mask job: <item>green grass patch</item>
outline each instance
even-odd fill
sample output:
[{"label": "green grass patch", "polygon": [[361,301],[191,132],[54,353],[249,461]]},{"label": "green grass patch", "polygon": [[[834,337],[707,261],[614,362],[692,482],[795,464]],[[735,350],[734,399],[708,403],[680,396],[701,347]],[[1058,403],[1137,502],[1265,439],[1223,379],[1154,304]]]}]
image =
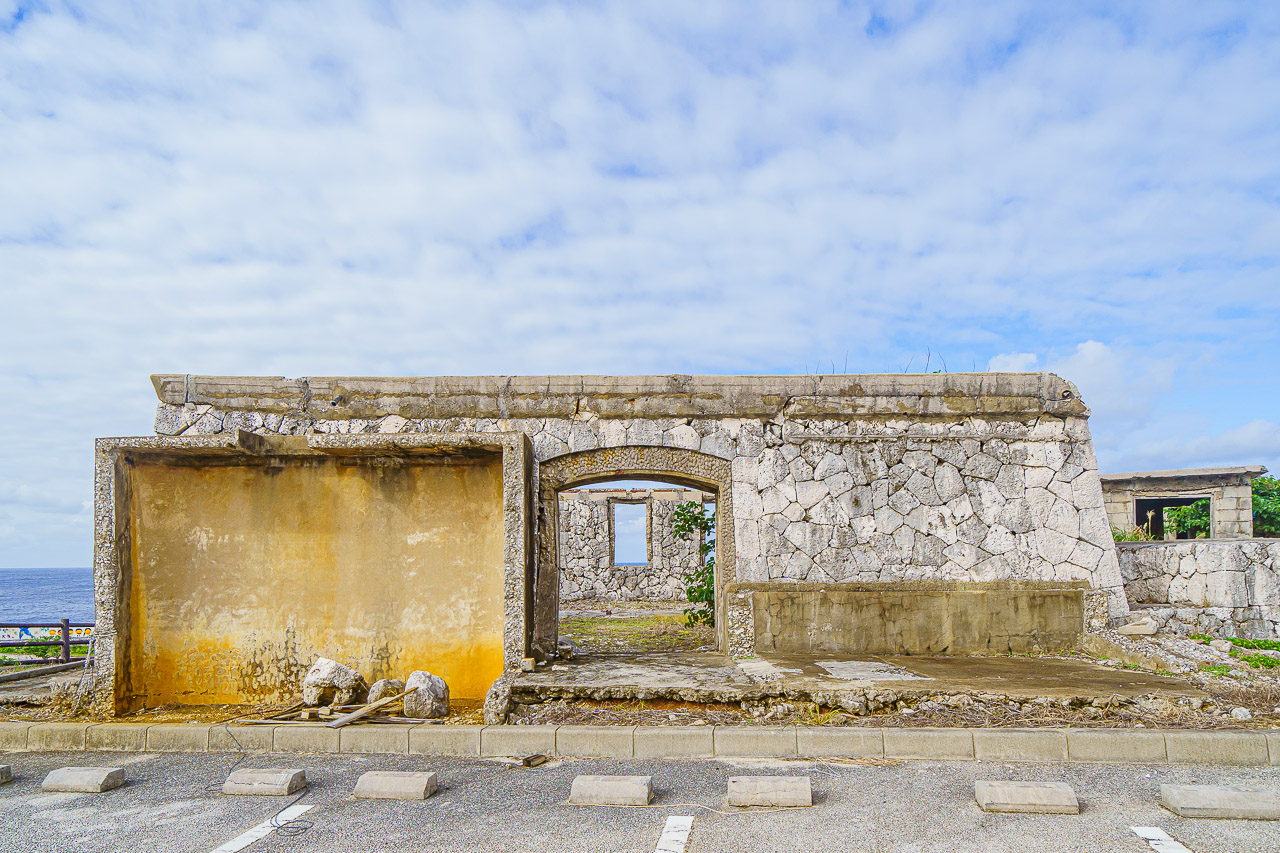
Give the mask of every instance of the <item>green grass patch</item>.
[{"label": "green grass patch", "polygon": [[[31,655],[47,659],[52,658],[61,658],[61,646],[7,646],[0,649],[0,659],[11,659],[13,655]],[[87,652],[87,645],[71,645],[71,657],[84,656]]]},{"label": "green grass patch", "polygon": [[1245,663],[1254,668],[1269,669],[1280,666],[1280,660],[1263,654],[1250,654],[1244,651],[1231,649],[1230,656]]},{"label": "green grass patch", "polygon": [[1205,664],[1201,666],[1201,671],[1218,676],[1225,676],[1229,674],[1232,668],[1225,664],[1209,665]]},{"label": "green grass patch", "polygon": [[714,630],[709,624],[688,625],[681,613],[663,613],[632,617],[598,617],[565,619],[560,625],[560,634],[572,640],[585,651],[606,652],[627,652],[690,651],[715,643]]}]

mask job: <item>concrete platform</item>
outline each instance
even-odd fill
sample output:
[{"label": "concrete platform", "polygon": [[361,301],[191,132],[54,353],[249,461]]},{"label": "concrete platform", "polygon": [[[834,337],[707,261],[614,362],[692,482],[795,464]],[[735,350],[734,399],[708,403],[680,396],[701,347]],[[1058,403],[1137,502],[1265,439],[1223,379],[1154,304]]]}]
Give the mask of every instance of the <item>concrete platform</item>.
[{"label": "concrete platform", "polygon": [[619,654],[587,651],[571,661],[558,662],[564,669],[519,673],[513,686],[513,700],[527,702],[569,698],[611,699],[664,698],[686,701],[731,703],[777,695],[800,701],[813,695],[891,689],[905,697],[938,693],[994,693],[1023,698],[1085,698],[1136,697],[1154,693],[1205,698],[1206,694],[1182,678],[1103,666],[1082,660],[1024,657],[967,657],[867,656],[859,658],[828,656],[805,657],[772,655],[738,661],[714,652],[682,652]]},{"label": "concrete platform", "polygon": [[125,773],[122,768],[104,767],[63,767],[50,772],[42,782],[41,789],[47,792],[100,793],[120,787],[125,781]]},{"label": "concrete platform", "polygon": [[993,780],[977,780],[975,784],[975,800],[982,811],[1027,814],[1079,814],[1079,805],[1077,796],[1069,784],[1058,782],[1005,781]]},{"label": "concrete platform", "polygon": [[1209,785],[1184,785],[1162,784],[1160,788],[1160,804],[1181,817],[1192,818],[1245,819],[1256,820],[1280,820],[1280,792],[1256,787],[1236,787]]}]

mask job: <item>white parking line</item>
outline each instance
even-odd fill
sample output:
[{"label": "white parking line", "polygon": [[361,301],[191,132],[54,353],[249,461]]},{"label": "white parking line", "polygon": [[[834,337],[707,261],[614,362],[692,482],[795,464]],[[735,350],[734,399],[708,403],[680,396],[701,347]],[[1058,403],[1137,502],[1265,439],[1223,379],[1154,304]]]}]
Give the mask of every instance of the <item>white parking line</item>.
[{"label": "white parking line", "polygon": [[1154,827],[1131,827],[1131,831],[1148,842],[1149,845],[1155,853],[1192,853],[1194,852],[1169,836],[1164,830]]},{"label": "white parking line", "polygon": [[294,820],[311,808],[313,805],[295,805],[284,809],[267,820],[215,849],[212,853],[236,853],[258,840],[270,834],[274,829],[281,827]]},{"label": "white parking line", "polygon": [[654,853],[683,853],[691,830],[693,816],[670,816],[667,820]]}]

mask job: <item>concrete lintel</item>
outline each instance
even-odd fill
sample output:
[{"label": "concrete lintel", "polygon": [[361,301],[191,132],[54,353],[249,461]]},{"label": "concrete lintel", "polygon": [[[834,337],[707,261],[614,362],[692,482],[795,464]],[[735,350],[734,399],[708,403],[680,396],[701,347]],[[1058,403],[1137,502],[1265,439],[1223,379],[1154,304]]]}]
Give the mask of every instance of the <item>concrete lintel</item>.
[{"label": "concrete lintel", "polygon": [[1050,373],[961,373],[764,376],[571,376],[381,377],[224,377],[165,374],[151,376],[159,400],[169,405],[209,405],[220,409],[305,414],[328,418],[374,418],[389,414],[410,418],[480,417],[484,418],[569,417],[585,412],[608,418],[716,417],[771,418],[784,411],[805,417],[899,417],[908,413],[923,417],[1052,415],[1089,415],[1074,385]]}]

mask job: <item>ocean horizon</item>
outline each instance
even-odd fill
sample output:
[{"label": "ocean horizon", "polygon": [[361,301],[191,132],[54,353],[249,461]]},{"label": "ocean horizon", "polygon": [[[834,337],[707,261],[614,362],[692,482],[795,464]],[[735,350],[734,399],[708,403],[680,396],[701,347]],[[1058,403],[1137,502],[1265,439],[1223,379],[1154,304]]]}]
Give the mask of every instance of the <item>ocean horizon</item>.
[{"label": "ocean horizon", "polygon": [[64,618],[74,623],[92,623],[95,617],[93,596],[92,569],[87,567],[60,567],[56,568],[0,568],[0,623],[27,622],[56,622]]}]

